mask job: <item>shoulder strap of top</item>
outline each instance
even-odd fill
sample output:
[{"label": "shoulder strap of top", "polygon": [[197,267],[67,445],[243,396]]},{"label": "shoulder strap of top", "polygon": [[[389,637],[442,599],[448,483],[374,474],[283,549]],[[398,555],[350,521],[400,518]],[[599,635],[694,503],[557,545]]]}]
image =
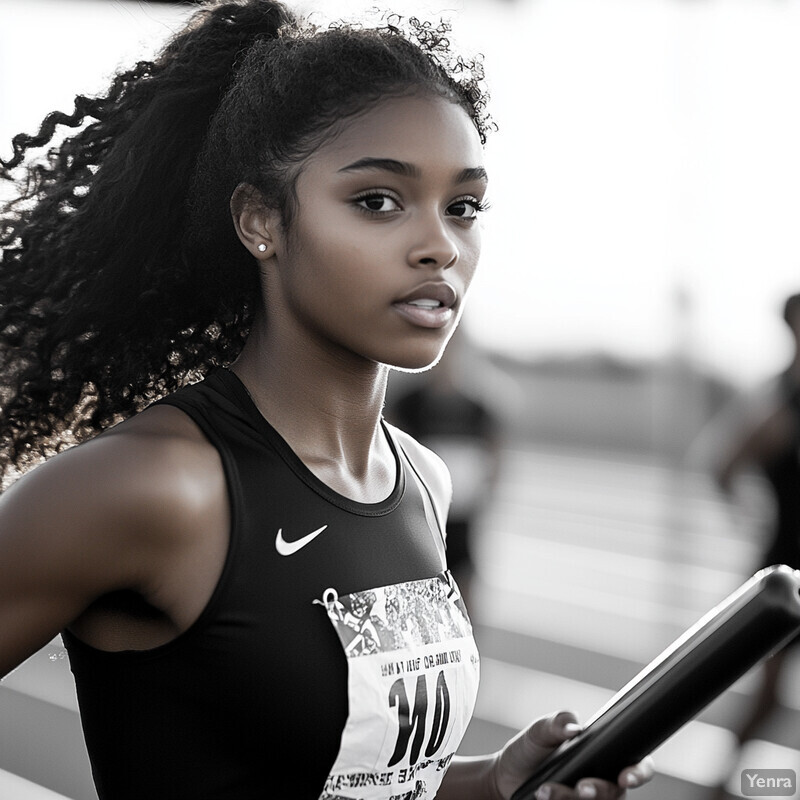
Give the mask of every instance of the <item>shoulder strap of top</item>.
[{"label": "shoulder strap of top", "polygon": [[[415,482],[420,492],[425,512],[427,524],[434,538],[436,546],[440,556],[443,570],[446,566],[445,544],[446,536],[446,509],[431,490],[428,483],[409,455],[408,451],[398,437],[392,437],[402,460],[407,467],[409,473]],[[391,436],[389,432],[389,426],[386,426],[387,434]]]}]

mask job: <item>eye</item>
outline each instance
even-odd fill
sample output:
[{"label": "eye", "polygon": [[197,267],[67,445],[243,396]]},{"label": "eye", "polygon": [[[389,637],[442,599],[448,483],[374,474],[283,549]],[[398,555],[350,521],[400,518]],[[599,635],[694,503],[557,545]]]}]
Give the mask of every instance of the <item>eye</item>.
[{"label": "eye", "polygon": [[448,206],[447,211],[449,215],[461,220],[472,220],[476,219],[479,213],[486,210],[488,206],[476,198],[470,197],[457,200]]},{"label": "eye", "polygon": [[401,210],[399,202],[393,196],[386,193],[373,191],[355,198],[356,205],[361,209],[369,213],[376,214],[383,214]]}]

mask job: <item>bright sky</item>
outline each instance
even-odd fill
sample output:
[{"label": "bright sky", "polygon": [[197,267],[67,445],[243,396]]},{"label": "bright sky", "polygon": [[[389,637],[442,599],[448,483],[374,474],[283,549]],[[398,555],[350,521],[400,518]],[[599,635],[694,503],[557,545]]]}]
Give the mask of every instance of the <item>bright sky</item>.
[{"label": "bright sky", "polygon": [[[778,314],[785,295],[800,290],[800,46],[800,3],[779,0],[456,0],[398,0],[390,8],[406,13],[443,12],[454,20],[456,37],[466,48],[484,51],[498,131],[486,148],[491,183],[482,266],[469,302],[467,324],[488,345],[525,355],[602,351],[635,358],[659,355],[687,339],[694,357],[741,383],[755,383],[783,366],[790,346]],[[34,128],[47,110],[70,107],[74,93],[100,91],[115,67],[147,55],[185,18],[185,11],[158,4],[113,0],[0,0],[0,152],[8,156],[10,135]],[[374,2],[306,0],[301,7],[323,9],[327,18],[374,6]],[[681,322],[674,309],[678,289],[689,293],[691,314]]]}]

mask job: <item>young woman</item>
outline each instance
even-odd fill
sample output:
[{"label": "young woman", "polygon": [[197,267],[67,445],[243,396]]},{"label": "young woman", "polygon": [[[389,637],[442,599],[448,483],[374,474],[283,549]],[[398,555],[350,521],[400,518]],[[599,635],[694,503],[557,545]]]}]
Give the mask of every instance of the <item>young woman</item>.
[{"label": "young woman", "polygon": [[[506,800],[550,750],[579,729],[568,712],[540,719],[494,755],[467,759],[453,755],[470,717],[477,689],[478,659],[466,612],[446,568],[443,531],[450,483],[442,463],[405,434],[383,423],[381,413],[389,368],[420,370],[436,362],[458,321],[480,252],[479,216],[487,187],[481,149],[487,127],[478,66],[451,56],[444,28],[416,23],[406,35],[395,28],[312,30],[275,1],[245,0],[205,6],[155,60],[118,75],[103,98],[78,98],[73,116],[50,115],[37,137],[19,137],[4,173],[10,177],[31,146],[48,144],[57,123],[87,126],[27,168],[20,199],[5,214],[0,299],[2,430],[7,472],[61,451],[11,485],[0,502],[0,675],[8,672],[61,631],[70,655],[95,782],[101,799],[436,798]],[[652,775],[649,760],[621,773],[618,786],[588,777],[576,788],[546,787],[541,798],[618,797]]]}]

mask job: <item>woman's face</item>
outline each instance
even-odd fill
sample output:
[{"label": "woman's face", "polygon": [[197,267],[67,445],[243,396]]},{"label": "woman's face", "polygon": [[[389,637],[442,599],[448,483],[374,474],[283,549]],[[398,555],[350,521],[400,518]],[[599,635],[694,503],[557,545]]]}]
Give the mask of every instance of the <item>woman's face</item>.
[{"label": "woman's face", "polygon": [[435,362],[456,325],[480,255],[479,211],[487,187],[480,138],[465,111],[444,99],[423,96],[387,99],[366,113],[347,121],[337,135],[314,152],[304,163],[296,185],[296,211],[289,231],[273,233],[274,256],[267,270],[267,319],[289,321],[292,337],[300,344],[406,369],[421,369]]}]

